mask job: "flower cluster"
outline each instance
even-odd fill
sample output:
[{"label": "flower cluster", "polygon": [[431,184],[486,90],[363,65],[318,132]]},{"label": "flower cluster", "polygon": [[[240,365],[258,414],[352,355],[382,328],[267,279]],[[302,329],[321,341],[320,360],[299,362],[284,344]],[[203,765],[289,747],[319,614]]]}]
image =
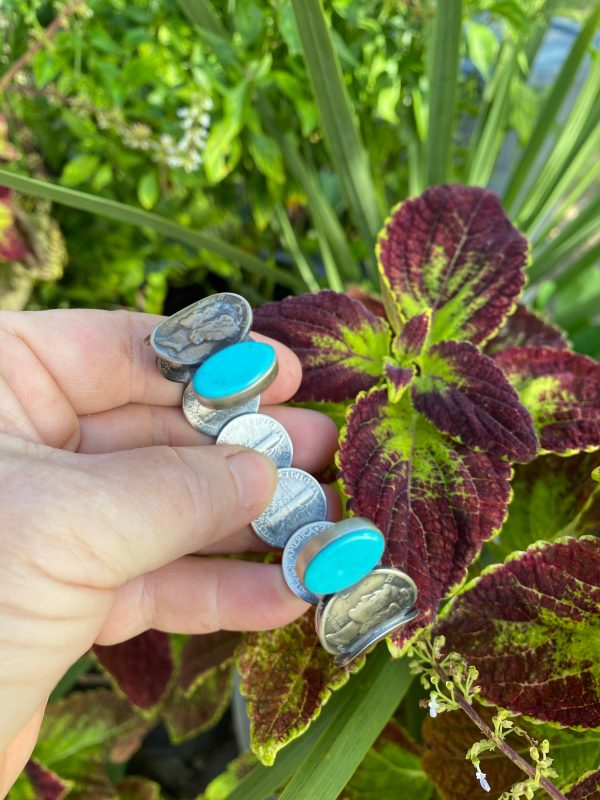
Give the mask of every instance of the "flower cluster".
[{"label": "flower cluster", "polygon": [[163,157],[168,166],[175,168],[181,167],[188,173],[194,172],[202,163],[202,155],[210,130],[212,102],[211,98],[205,98],[191,106],[179,108],[177,112],[183,132],[182,136],[177,140],[170,134],[161,135],[160,142]]}]

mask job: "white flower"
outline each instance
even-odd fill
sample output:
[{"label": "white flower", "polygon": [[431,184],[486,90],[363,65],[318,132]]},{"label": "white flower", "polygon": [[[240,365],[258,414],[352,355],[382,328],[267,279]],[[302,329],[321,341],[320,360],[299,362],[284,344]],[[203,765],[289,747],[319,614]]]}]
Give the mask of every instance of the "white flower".
[{"label": "white flower", "polygon": [[186,108],[187,107],[183,107],[178,109],[177,108],[176,114],[179,118],[184,119],[189,116],[190,109]]},{"label": "white flower", "polygon": [[211,116],[209,113],[205,112],[200,117],[200,123],[203,128],[207,128],[210,124],[211,120]]},{"label": "white flower", "polygon": [[428,706],[429,706],[429,712],[431,717],[433,718],[437,717],[439,710],[439,706],[435,695],[432,692]]},{"label": "white flower", "polygon": [[486,774],[481,771],[479,761],[476,765],[476,777],[478,780],[482,789],[487,792],[491,792],[491,788],[486,778]]}]

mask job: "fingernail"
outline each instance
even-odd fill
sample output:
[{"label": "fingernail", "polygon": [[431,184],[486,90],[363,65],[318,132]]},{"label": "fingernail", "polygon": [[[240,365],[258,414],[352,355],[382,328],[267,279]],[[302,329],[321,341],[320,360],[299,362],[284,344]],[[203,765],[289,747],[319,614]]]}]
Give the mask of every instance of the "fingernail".
[{"label": "fingernail", "polygon": [[253,508],[261,506],[266,506],[273,496],[277,483],[277,471],[275,465],[268,457],[246,449],[226,458],[236,482],[240,502],[247,508]]}]

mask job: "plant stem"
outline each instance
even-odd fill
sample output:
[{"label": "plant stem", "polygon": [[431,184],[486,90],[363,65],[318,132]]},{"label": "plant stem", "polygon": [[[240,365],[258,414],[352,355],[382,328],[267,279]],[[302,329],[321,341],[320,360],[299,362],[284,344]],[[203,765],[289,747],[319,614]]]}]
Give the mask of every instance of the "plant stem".
[{"label": "plant stem", "polygon": [[[483,734],[487,738],[495,744],[500,751],[531,778],[536,779],[536,769],[503,740],[495,734],[464,696],[458,690],[453,698],[457,703]],[[540,786],[555,800],[567,800],[564,794],[557,789],[546,777],[539,777]],[[436,663],[435,669],[444,682],[452,681],[450,675]]]},{"label": "plant stem", "polygon": [[37,52],[41,50],[53,37],[68,19],[71,15],[75,13],[82,4],[82,0],[75,0],[70,5],[57,15],[50,25],[44,31],[44,35],[38,40],[33,43],[12,65],[0,79],[0,95],[5,91],[17,73],[25,67],[30,62]]}]

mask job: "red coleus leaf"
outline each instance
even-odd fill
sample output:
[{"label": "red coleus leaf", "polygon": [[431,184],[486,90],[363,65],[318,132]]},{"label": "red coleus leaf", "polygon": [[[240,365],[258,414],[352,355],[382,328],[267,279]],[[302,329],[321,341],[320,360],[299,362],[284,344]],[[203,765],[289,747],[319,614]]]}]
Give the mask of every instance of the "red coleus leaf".
[{"label": "red coleus leaf", "polygon": [[30,254],[30,249],[17,228],[14,208],[11,199],[11,191],[4,187],[0,186],[0,261],[21,261],[26,259]]},{"label": "red coleus leaf", "polygon": [[600,800],[600,769],[598,769],[584,777],[572,787],[566,796],[569,800]]},{"label": "red coleus leaf", "polygon": [[467,586],[455,600],[447,617],[439,623],[435,632],[445,635],[447,649],[460,652],[467,662],[478,669],[482,696],[497,705],[541,720],[574,727],[593,728],[600,726],[600,685],[598,668],[600,651],[600,538],[585,537],[534,547],[484,574]]},{"label": "red coleus leaf", "polygon": [[94,646],[94,652],[99,662],[112,678],[131,703],[146,711],[152,711],[162,700],[173,676],[174,670],[168,635],[159,631],[149,630],[121,644],[110,646]]},{"label": "red coleus leaf", "polygon": [[476,347],[468,343],[448,341],[434,345],[419,361],[422,374],[413,381],[411,391],[414,406],[441,430],[469,447],[518,462],[527,462],[535,457],[538,445],[531,416],[521,403],[517,393],[508,382],[503,373],[490,358],[480,353]]},{"label": "red coleus leaf", "polygon": [[386,536],[384,562],[404,570],[415,580],[419,591],[417,605],[421,616],[401,630],[395,640],[398,647],[403,646],[418,630],[431,622],[442,598],[465,577],[466,569],[481,549],[483,543],[499,529],[506,515],[511,468],[508,464],[486,454],[474,452],[442,435],[435,427],[413,409],[405,396],[399,404],[389,405],[386,389],[376,389],[360,397],[350,412],[338,456],[338,462],[344,487],[350,498],[348,504],[352,512],[373,520]]},{"label": "red coleus leaf", "polygon": [[178,680],[179,685],[185,694],[192,691],[196,684],[204,678],[210,670],[220,666],[230,660],[233,656],[234,651],[240,640],[240,634],[232,631],[219,631],[209,634],[191,636],[184,645],[181,652]]},{"label": "red coleus leaf", "polygon": [[560,329],[546,322],[525,306],[518,305],[515,310],[506,320],[504,324],[495,336],[485,345],[485,353],[491,356],[511,347],[519,347],[530,346],[537,347],[544,346],[556,349],[568,349],[568,344],[565,335]]},{"label": "red coleus leaf", "polygon": [[339,401],[353,399],[361,391],[374,385],[381,379],[384,359],[389,351],[391,334],[387,322],[347,295],[326,290],[319,293],[287,298],[280,302],[269,303],[254,311],[254,330],[286,344],[299,356],[303,369],[303,382],[294,400]]},{"label": "red coleus leaf", "polygon": [[302,617],[281,629],[248,634],[239,649],[237,658],[242,692],[248,699],[248,712],[251,723],[252,750],[264,764],[271,765],[280,749],[303,732],[318,715],[333,690],[342,686],[351,674],[364,666],[363,658],[343,669],[334,666],[332,657],[322,648],[315,632],[313,611],[309,612]]},{"label": "red coleus leaf", "polygon": [[36,793],[37,800],[60,800],[68,794],[72,786],[72,782],[64,780],[34,759],[31,759],[25,767],[25,773]]},{"label": "red coleus leaf", "polygon": [[395,302],[398,321],[404,322],[428,309],[432,310],[431,343],[451,339],[482,343],[495,332],[512,309],[524,285],[528,247],[526,239],[511,225],[495,195],[481,188],[453,185],[444,185],[431,188],[418,198],[404,202],[396,208],[380,236],[377,249],[384,286]]},{"label": "red coleus leaf", "polygon": [[427,311],[412,317],[402,328],[393,342],[392,349],[399,357],[406,356],[414,357],[420,355],[427,339],[429,333],[431,322],[431,313]]},{"label": "red coleus leaf", "polygon": [[523,404],[531,413],[543,450],[563,454],[573,453],[600,447],[600,363],[589,358],[566,350],[557,350],[546,347],[524,347],[505,350],[495,357],[496,364],[503,370],[511,384],[516,388]]}]

